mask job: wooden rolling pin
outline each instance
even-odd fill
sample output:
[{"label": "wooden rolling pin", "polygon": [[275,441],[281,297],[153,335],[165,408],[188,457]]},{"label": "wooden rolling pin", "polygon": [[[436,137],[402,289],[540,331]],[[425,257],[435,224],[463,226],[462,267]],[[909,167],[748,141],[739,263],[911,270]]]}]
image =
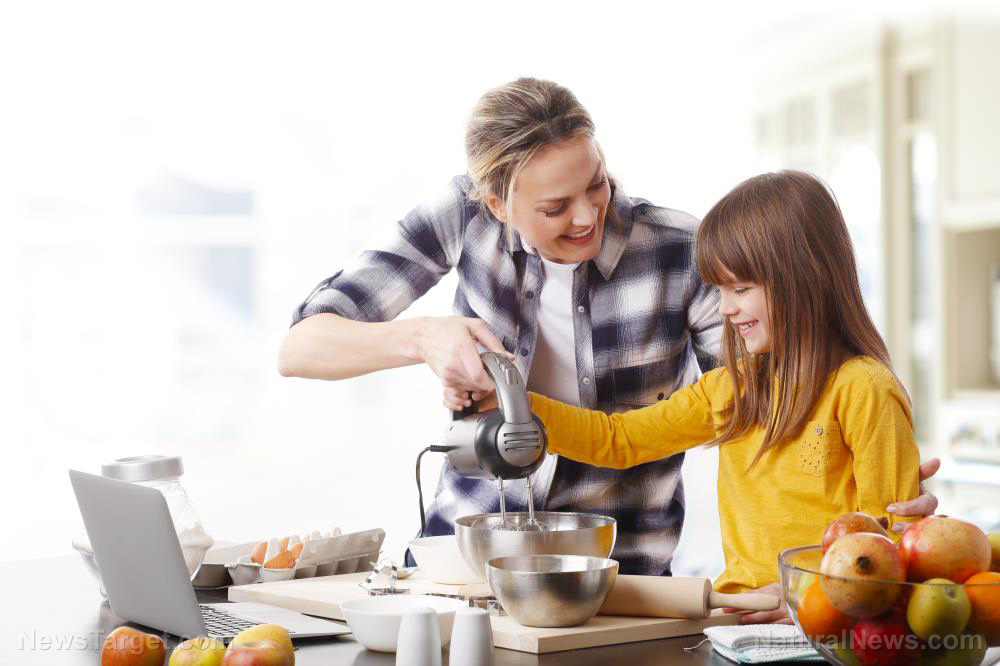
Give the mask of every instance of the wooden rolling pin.
[{"label": "wooden rolling pin", "polygon": [[605,602],[597,614],[610,615],[695,619],[707,617],[713,609],[728,607],[744,610],[763,611],[778,609],[780,602],[779,597],[761,593],[726,594],[713,591],[710,580],[703,578],[630,575],[618,575]]}]

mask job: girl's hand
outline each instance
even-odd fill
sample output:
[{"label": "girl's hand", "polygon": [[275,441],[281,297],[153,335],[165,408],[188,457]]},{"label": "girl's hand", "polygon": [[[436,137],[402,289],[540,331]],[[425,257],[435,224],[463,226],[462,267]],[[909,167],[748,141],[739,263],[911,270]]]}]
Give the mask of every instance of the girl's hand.
[{"label": "girl's hand", "polygon": [[[780,598],[781,604],[778,609],[771,611],[760,611],[748,613],[740,617],[740,624],[763,624],[767,623],[782,624],[794,624],[788,613],[787,605],[783,597],[782,591],[780,583],[774,583],[764,587],[750,591],[760,593],[771,594]],[[724,612],[728,613],[741,612],[740,610],[731,608],[725,608]]]},{"label": "girl's hand", "polygon": [[[445,387],[443,404],[447,408],[453,411],[461,411],[463,408],[471,406],[472,399],[467,391],[462,391],[449,387]],[[472,394],[477,403],[477,411],[481,412],[496,407],[498,403],[495,390],[488,392],[475,392]]]},{"label": "girl's hand", "polygon": [[[888,505],[886,512],[900,516],[923,516],[932,515],[938,506],[938,500],[935,495],[927,491],[923,482],[932,477],[939,470],[941,462],[939,458],[933,458],[921,464],[919,468],[920,487],[921,495],[913,500]],[[901,534],[911,523],[900,522],[892,524],[892,530]]]},{"label": "girl's hand", "polygon": [[437,375],[445,389],[445,405],[452,409],[460,410],[467,396],[460,398],[460,394],[471,392],[476,400],[490,393],[494,388],[493,383],[481,361],[477,343],[490,351],[508,355],[500,342],[483,321],[475,318],[454,317],[422,318],[416,341],[417,355]]}]

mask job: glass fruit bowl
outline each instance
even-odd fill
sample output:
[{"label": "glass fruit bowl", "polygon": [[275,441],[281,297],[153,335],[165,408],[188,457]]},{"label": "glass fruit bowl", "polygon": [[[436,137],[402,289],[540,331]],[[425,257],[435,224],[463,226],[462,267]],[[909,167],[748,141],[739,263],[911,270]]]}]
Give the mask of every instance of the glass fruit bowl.
[{"label": "glass fruit bowl", "polygon": [[783,594],[794,622],[817,651],[830,663],[851,666],[927,664],[957,666],[976,666],[983,663],[988,647],[1000,645],[1000,574],[980,574],[964,585],[949,583],[917,583],[828,576],[820,573],[822,548],[818,545],[789,549],[779,554],[779,570]]}]

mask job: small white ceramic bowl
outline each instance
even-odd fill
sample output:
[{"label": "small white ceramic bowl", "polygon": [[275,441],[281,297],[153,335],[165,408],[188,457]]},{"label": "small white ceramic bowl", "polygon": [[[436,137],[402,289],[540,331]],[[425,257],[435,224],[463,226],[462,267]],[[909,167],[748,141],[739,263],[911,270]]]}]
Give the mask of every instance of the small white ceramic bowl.
[{"label": "small white ceramic bowl", "polygon": [[433,582],[445,584],[464,584],[484,582],[484,574],[476,574],[467,564],[458,546],[457,539],[454,535],[415,538],[408,542],[410,550],[421,572]]},{"label": "small white ceramic bowl", "polygon": [[384,595],[351,600],[341,603],[340,607],[356,640],[369,650],[384,652],[395,652],[401,619],[403,612],[409,608],[420,606],[429,607],[436,611],[442,648],[447,646],[450,640],[456,610],[467,605],[463,600],[425,595]]}]

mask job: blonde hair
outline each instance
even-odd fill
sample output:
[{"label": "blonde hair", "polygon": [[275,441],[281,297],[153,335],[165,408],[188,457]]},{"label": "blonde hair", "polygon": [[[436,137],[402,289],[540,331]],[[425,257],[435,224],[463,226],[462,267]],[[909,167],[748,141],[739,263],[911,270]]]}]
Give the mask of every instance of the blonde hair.
[{"label": "blonde hair", "polygon": [[[594,125],[590,116],[571,91],[550,81],[531,78],[521,78],[490,90],[482,96],[473,110],[466,129],[465,146],[468,169],[472,181],[471,198],[485,208],[487,198],[493,194],[505,205],[507,223],[511,220],[513,192],[518,174],[536,153],[544,147],[566,140],[594,137]],[[507,224],[508,244],[513,248],[511,225]],[[603,153],[595,141],[602,165],[606,164]],[[607,215],[613,221],[617,221],[610,206]],[[613,191],[615,184],[608,173],[608,179]]]},{"label": "blonde hair", "polygon": [[844,353],[873,357],[891,371],[889,353],[863,302],[852,244],[843,215],[830,189],[814,175],[798,171],[784,171],[756,176],[741,183],[714,205],[700,225],[696,240],[696,265],[706,283],[725,285],[728,271],[739,282],[753,282],[763,286],[771,324],[771,352],[751,356],[732,322],[725,320],[722,338],[722,357],[734,387],[734,400],[723,412],[722,426],[713,444],[725,443],[748,433],[754,426],[766,429],[751,468],[767,450],[794,438],[802,431],[831,374],[839,367]]}]

